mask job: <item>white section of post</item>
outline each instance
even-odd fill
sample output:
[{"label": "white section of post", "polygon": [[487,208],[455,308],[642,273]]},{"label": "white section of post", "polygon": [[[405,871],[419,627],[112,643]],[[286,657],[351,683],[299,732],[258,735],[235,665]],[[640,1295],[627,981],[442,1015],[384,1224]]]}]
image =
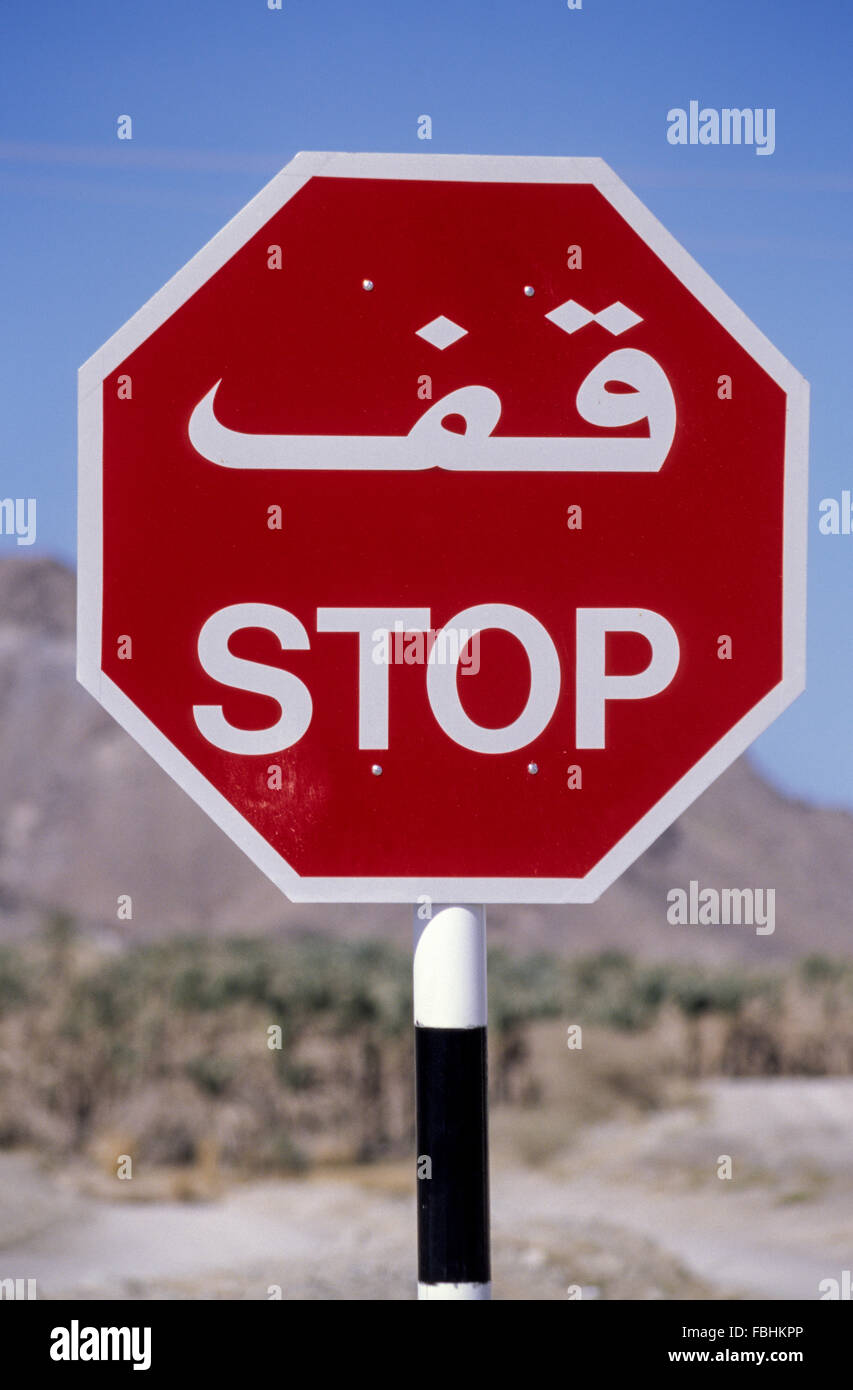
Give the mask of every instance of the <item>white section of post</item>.
[{"label": "white section of post", "polygon": [[490,1301],[492,1297],[492,1289],[491,1282],[485,1283],[439,1283],[431,1284],[418,1281],[418,1301]]},{"label": "white section of post", "polygon": [[414,955],[413,978],[414,1020],[416,1026],[447,1029],[487,1027],[486,920],[485,906],[432,906],[430,918],[420,918],[419,913],[430,911],[429,906],[418,906],[414,915]]}]

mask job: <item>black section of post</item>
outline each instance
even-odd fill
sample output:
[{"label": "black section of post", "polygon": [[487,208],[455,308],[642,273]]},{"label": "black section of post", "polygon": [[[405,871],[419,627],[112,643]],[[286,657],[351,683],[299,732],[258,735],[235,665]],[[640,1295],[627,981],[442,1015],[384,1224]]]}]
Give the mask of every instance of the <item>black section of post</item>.
[{"label": "black section of post", "polygon": [[490,1282],[488,1148],[487,1028],[444,1029],[417,1026],[415,1032],[416,1108],[418,1170],[417,1184],[419,1280],[421,1284],[455,1283],[486,1284]]}]

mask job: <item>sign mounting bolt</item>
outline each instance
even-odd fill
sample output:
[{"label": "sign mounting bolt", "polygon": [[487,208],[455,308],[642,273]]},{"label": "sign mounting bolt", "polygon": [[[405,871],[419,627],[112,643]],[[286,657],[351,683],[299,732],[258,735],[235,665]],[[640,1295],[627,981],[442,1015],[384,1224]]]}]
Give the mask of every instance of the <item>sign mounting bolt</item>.
[{"label": "sign mounting bolt", "polygon": [[362,286],[365,291],[372,291],[374,288],[374,282],[369,279],[364,279],[362,282]]},{"label": "sign mounting bolt", "polygon": [[373,764],[371,770],[373,775],[377,777],[382,775],[383,769],[381,765],[377,764]]}]

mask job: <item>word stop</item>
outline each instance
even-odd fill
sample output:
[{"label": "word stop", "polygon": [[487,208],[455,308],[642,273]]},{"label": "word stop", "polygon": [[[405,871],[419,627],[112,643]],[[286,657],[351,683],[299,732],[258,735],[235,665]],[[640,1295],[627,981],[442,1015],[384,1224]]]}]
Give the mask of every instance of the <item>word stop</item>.
[{"label": "word stop", "polygon": [[[305,627],[290,611],[266,603],[241,603],[219,609],[202,626],[198,639],[198,657],[205,672],[217,682],[239,690],[271,697],[280,707],[277,722],[262,729],[240,729],[226,719],[221,705],[194,705],[195,723],[205,739],[222,751],[250,756],[274,754],[296,744],[309,728],[314,708],[307,684],[284,669],[235,655],[229,648],[230,638],[243,629],[266,629],[278,639],[282,650],[308,650],[311,644]],[[576,614],[575,745],[578,750],[605,748],[605,714],[608,701],[646,699],[666,690],[678,669],[680,654],[677,633],[665,617],[647,608],[577,608]],[[431,711],[444,733],[463,748],[485,754],[511,753],[525,747],[539,737],[555,714],[564,684],[557,647],[543,624],[525,609],[506,603],[477,604],[458,613],[435,638],[462,632],[466,643],[483,631],[498,628],[512,635],[524,647],[530,667],[530,690],[524,709],[511,723],[497,728],[482,726],[470,718],[460,700],[457,679],[461,650],[457,641],[453,660],[426,664],[426,686]],[[369,750],[388,749],[390,642],[376,642],[390,634],[432,632],[429,608],[317,608],[317,634],[348,634],[357,638],[358,748]],[[606,640],[609,633],[635,633],[647,639],[651,656],[645,668],[634,675],[607,674],[605,658]],[[442,649],[454,651],[451,641]]]}]

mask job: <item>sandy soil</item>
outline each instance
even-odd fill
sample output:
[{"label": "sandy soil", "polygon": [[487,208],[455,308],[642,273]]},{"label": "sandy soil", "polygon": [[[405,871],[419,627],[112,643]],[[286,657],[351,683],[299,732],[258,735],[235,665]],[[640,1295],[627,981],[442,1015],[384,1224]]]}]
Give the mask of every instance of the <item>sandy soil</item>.
[{"label": "sandy soil", "polygon": [[[496,1136],[492,1195],[495,1297],[507,1299],[565,1300],[569,1284],[581,1285],[585,1297],[652,1299],[726,1297],[816,1299],[819,1281],[853,1265],[853,1079],[711,1082],[701,1088],[696,1106],[596,1126],[536,1169],[515,1162],[505,1136]],[[303,1179],[233,1184],[212,1200],[188,1202],[153,1197],[142,1181],[110,1182],[109,1197],[75,1170],[47,1171],[28,1153],[0,1154],[0,1277],[36,1278],[41,1298],[269,1298],[271,1286],[280,1286],[283,1299],[408,1299],[414,1296],[414,1206],[409,1168],[390,1166],[315,1173]],[[732,1180],[716,1176],[721,1155],[732,1157]]]}]

